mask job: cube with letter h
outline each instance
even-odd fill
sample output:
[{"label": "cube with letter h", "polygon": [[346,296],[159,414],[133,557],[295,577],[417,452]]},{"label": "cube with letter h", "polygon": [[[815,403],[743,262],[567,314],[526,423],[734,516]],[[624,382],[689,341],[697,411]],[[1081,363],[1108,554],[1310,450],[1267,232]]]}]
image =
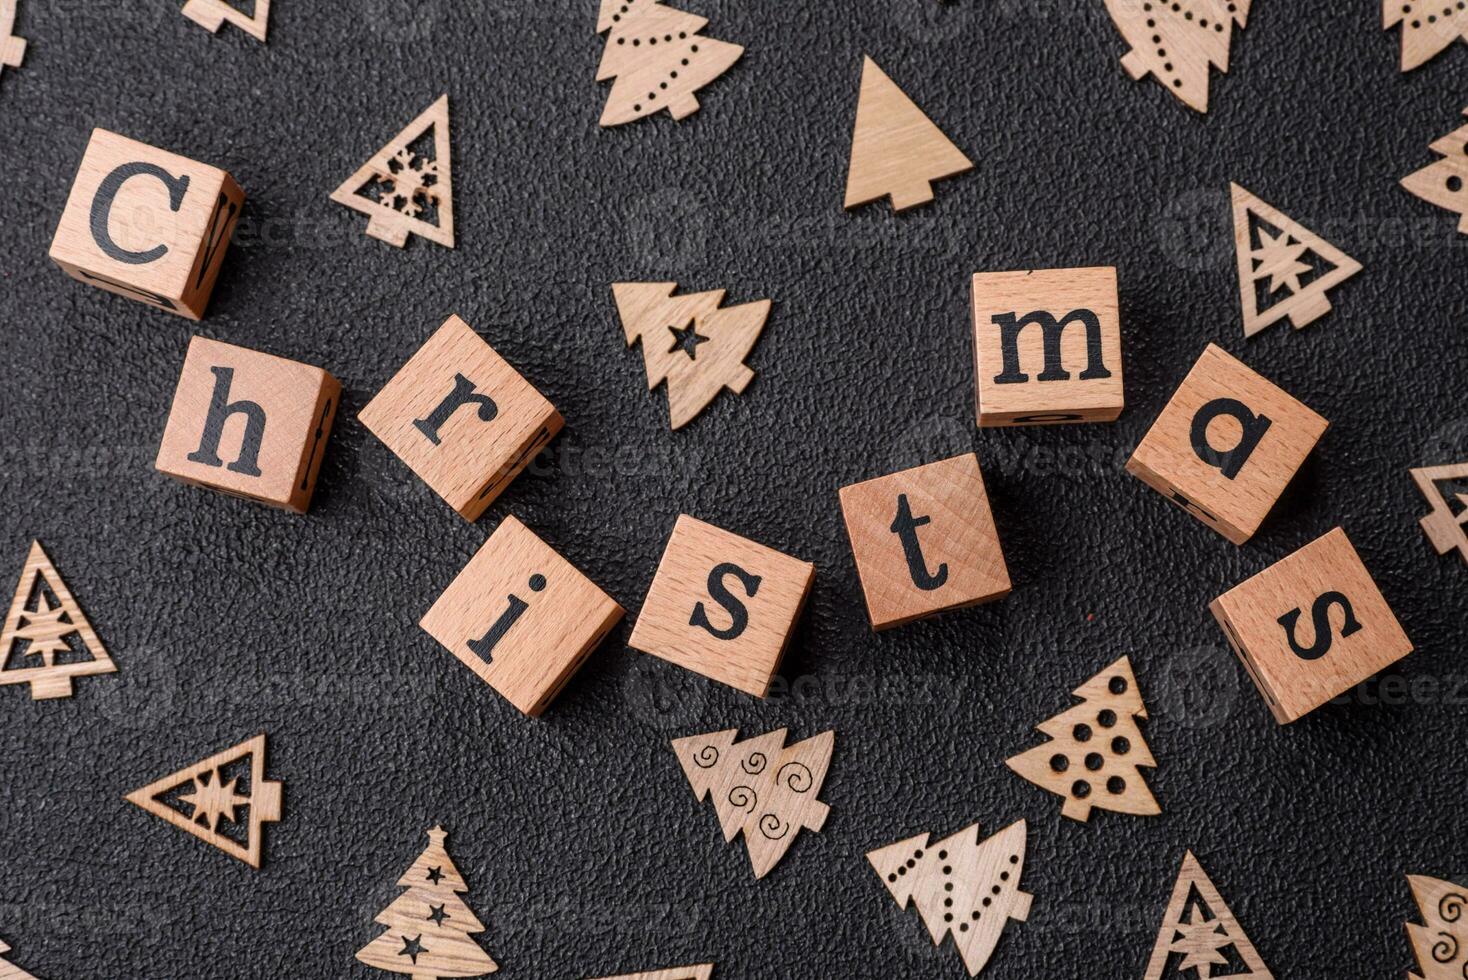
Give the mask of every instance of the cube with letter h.
[{"label": "cube with letter h", "polygon": [[155,465],[158,470],[183,481],[303,513],[309,506],[340,396],[340,383],[321,368],[195,336],[190,343]]},{"label": "cube with letter h", "polygon": [[244,202],[244,192],[227,172],[101,129],[93,131],[50,248],[50,256],[63,270],[78,280],[195,320],[203,317]]},{"label": "cube with letter h", "polygon": [[466,520],[476,519],[563,427],[560,412],[458,316],[451,316],[358,414],[363,424]]},{"label": "cube with letter h", "polygon": [[1009,593],[1011,584],[976,455],[971,453],[841,488],[839,497],[873,629],[882,630],[944,611],[999,599]]},{"label": "cube with letter h", "polygon": [[1325,419],[1218,347],[1210,344],[1176,391],[1126,465],[1126,469],[1234,543],[1242,544],[1252,537],[1328,426]]},{"label": "cube with letter h", "polygon": [[669,661],[758,697],[766,696],[814,581],[815,566],[683,514],[678,518],[628,643],[631,647]]},{"label": "cube with letter h", "polygon": [[1414,648],[1343,530],[1338,527],[1216,599],[1209,607],[1277,720],[1282,724],[1292,722],[1409,654]]},{"label": "cube with letter h", "polygon": [[973,277],[977,415],[980,427],[1114,421],[1125,407],[1116,271],[1110,267],[982,273]]}]

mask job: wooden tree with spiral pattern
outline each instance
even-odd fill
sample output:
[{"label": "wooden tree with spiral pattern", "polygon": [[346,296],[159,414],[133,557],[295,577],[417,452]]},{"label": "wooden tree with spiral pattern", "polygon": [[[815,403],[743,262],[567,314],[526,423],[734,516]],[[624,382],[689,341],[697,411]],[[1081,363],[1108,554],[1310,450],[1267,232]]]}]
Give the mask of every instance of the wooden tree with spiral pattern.
[{"label": "wooden tree with spiral pattern", "polygon": [[1460,980],[1468,975],[1468,919],[1464,915],[1468,900],[1468,890],[1447,881],[1424,876],[1410,875],[1408,880],[1423,920],[1421,924],[1407,922],[1406,929],[1419,965],[1419,973],[1409,974],[1409,980]]}]

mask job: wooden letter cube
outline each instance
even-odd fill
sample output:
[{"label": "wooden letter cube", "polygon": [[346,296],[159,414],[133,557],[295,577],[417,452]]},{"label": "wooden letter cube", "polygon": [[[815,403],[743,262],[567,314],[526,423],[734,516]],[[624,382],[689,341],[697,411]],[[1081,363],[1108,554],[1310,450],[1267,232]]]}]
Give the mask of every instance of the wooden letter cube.
[{"label": "wooden letter cube", "polygon": [[1125,407],[1116,271],[1110,267],[975,274],[973,281],[977,412],[980,427],[1114,421]]},{"label": "wooden letter cube", "polygon": [[244,192],[227,172],[97,128],[91,136],[50,249],[50,257],[70,275],[82,281],[195,320],[203,317],[244,202]]},{"label": "wooden letter cube", "polygon": [[458,316],[451,316],[359,413],[360,421],[466,520],[475,520],[561,429],[564,421],[556,409]]},{"label": "wooden letter cube", "polygon": [[513,516],[508,516],[422,618],[420,626],[525,715],[540,715],[624,614],[623,608]]},{"label": "wooden letter cube", "polygon": [[196,336],[190,342],[155,465],[158,470],[183,481],[304,513],[308,508],[340,396],[339,382],[320,368]]},{"label": "wooden letter cube", "polygon": [[765,697],[814,581],[814,566],[685,515],[678,519],[632,633],[628,645],[759,697]]},{"label": "wooden letter cube", "polygon": [[897,626],[925,616],[1001,598],[1011,591],[1010,581],[976,455],[971,453],[841,488],[839,496],[871,623],[876,630]]},{"label": "wooden letter cube", "polygon": [[1328,421],[1218,347],[1210,344],[1176,391],[1127,464],[1126,469],[1234,543],[1242,544],[1252,537],[1328,426]]},{"label": "wooden letter cube", "polygon": [[1412,652],[1412,645],[1342,529],[1337,528],[1220,596],[1209,606],[1276,719],[1282,724],[1294,721]]}]

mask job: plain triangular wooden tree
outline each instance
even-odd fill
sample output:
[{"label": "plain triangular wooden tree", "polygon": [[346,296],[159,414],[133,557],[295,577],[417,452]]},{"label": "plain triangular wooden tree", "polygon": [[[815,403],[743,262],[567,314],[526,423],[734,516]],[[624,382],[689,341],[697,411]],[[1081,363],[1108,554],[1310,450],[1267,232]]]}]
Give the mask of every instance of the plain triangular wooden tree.
[{"label": "plain triangular wooden tree", "polygon": [[1331,306],[1326,293],[1360,271],[1361,264],[1239,185],[1230,184],[1245,336],[1251,336],[1287,316],[1296,330],[1329,313]]},{"label": "plain triangular wooden tree", "polygon": [[[405,247],[410,232],[453,249],[455,243],[449,97],[444,95],[415,119],[331,194],[331,200],[370,216],[366,234],[398,247]],[[430,141],[434,150],[431,157],[415,149],[415,145]]]},{"label": "plain triangular wooden tree", "polygon": [[1390,29],[1401,22],[1401,68],[1404,72],[1416,68],[1440,53],[1458,39],[1468,40],[1468,8],[1446,0],[1440,3],[1435,0],[1383,0],[1383,28]]},{"label": "plain triangular wooden tree", "polygon": [[957,175],[973,168],[973,164],[911,99],[867,55],[863,64],[844,204],[848,210],[889,195],[894,211],[902,211],[934,200],[931,182]]},{"label": "plain triangular wooden tree", "polygon": [[768,299],[720,309],[724,290],[674,296],[675,283],[619,283],[612,286],[628,347],[641,341],[650,391],[666,380],[672,429],[679,429],[699,414],[725,388],[741,394],[754,376],[744,362],[762,332],[772,306]]},{"label": "plain triangular wooden tree", "polygon": [[[1238,980],[1272,980],[1272,975],[1230,910],[1191,852],[1186,854],[1143,980],[1155,980],[1188,974],[1197,980],[1208,980],[1214,976],[1213,966],[1231,966],[1227,977]],[[1231,948],[1235,954],[1232,960],[1224,952]]]},{"label": "plain triangular wooden tree", "polygon": [[1407,922],[1405,927],[1421,972],[1409,974],[1409,980],[1461,980],[1468,975],[1468,918],[1464,915],[1468,902],[1468,890],[1448,881],[1425,876],[1409,875],[1408,881],[1423,920],[1422,924]]},{"label": "plain triangular wooden tree", "polygon": [[685,967],[600,978],[598,980],[710,980],[715,965],[710,963],[694,966]]},{"label": "plain triangular wooden tree", "polygon": [[1251,0],[1189,0],[1184,4],[1163,2],[1159,0],[1106,0],[1106,8],[1131,49],[1122,59],[1122,66],[1133,79],[1139,80],[1150,74],[1172,94],[1198,112],[1207,112],[1209,97],[1210,65],[1228,72],[1231,37],[1234,24],[1242,28],[1246,25]]},{"label": "plain triangular wooden tree", "polygon": [[27,45],[26,40],[14,34],[14,23],[16,18],[17,0],[0,0],[0,74],[3,74],[3,67],[19,68],[22,64]]},{"label": "plain triangular wooden tree", "polygon": [[1123,657],[1073,692],[1083,702],[1040,724],[1038,730],[1052,739],[1007,760],[1006,765],[1028,781],[1064,798],[1063,815],[1082,821],[1088,820],[1093,807],[1136,815],[1157,815],[1162,811],[1138,769],[1157,765],[1136,722],[1148,716],[1128,658]]},{"label": "plain triangular wooden tree", "polygon": [[[162,778],[125,796],[128,801],[257,869],[261,866],[265,823],[278,821],[281,815],[282,783],[265,779],[267,737],[263,734]],[[248,759],[247,784],[241,787],[239,775],[229,775]],[[244,842],[236,839],[243,832]]]},{"label": "plain triangular wooden tree", "polygon": [[1460,214],[1458,229],[1460,233],[1468,234],[1468,124],[1433,143],[1430,148],[1443,158],[1401,179],[1402,186],[1416,196],[1437,206]]},{"label": "plain triangular wooden tree", "polygon": [[829,731],[785,748],[786,729],[782,729],[737,743],[736,729],[673,740],[673,749],[699,801],[711,796],[727,843],[742,832],[756,878],[762,878],[781,860],[801,830],[820,831],[830,809],[817,798],[828,771],[834,743],[834,732]]},{"label": "plain triangular wooden tree", "polygon": [[482,976],[498,971],[498,965],[472,937],[486,929],[459,895],[470,889],[446,852],[446,833],[440,826],[428,831],[429,845],[397,883],[405,891],[374,919],[388,930],[356,953],[356,959],[369,966],[421,980]]},{"label": "plain triangular wooden tree", "polygon": [[[74,677],[116,672],[116,666],[38,541],[33,542],[0,634],[0,686],[30,682],[33,700],[71,697]],[[84,654],[85,660],[71,659]]]},{"label": "plain triangular wooden tree", "polygon": [[1438,554],[1446,554],[1455,549],[1459,550],[1464,561],[1468,563],[1468,462],[1459,464],[1419,468],[1410,471],[1415,482],[1433,510],[1420,520],[1420,524]]},{"label": "plain triangular wooden tree", "polygon": [[976,975],[989,961],[1009,920],[1027,921],[1033,896],[1019,890],[1027,842],[1026,822],[1019,821],[980,843],[978,823],[946,839],[930,844],[928,834],[922,834],[870,852],[866,855],[901,909],[914,903],[936,946],[941,945],[946,935],[951,935],[970,975]]},{"label": "plain triangular wooden tree", "polygon": [[[0,980],[38,980],[33,975],[0,958]],[[11,948],[2,940],[0,940],[0,956],[10,952]]]},{"label": "plain triangular wooden tree", "polygon": [[694,93],[726,72],[744,53],[741,46],[699,35],[708,20],[650,0],[602,0],[597,31],[610,32],[597,74],[598,82],[616,78],[599,123],[604,127],[618,126],[667,109],[674,119],[682,119],[701,108]]},{"label": "plain triangular wooden tree", "polygon": [[254,0],[253,13],[249,15],[226,0],[188,0],[181,13],[210,32],[217,32],[225,22],[233,24],[261,42],[267,41],[268,24],[271,0]]}]

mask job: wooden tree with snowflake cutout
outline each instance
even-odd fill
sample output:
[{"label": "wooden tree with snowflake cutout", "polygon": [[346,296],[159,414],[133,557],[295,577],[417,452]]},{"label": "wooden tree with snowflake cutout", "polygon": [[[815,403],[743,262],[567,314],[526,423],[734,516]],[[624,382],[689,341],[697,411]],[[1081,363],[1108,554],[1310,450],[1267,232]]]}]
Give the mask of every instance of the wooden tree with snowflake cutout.
[{"label": "wooden tree with snowflake cutout", "polygon": [[772,305],[768,300],[722,308],[724,290],[675,296],[676,283],[619,283],[612,286],[628,347],[641,340],[649,391],[666,381],[672,429],[677,430],[697,416],[725,388],[741,394],[754,376],[744,362],[762,332]]},{"label": "wooden tree with snowflake cutout", "polygon": [[470,889],[446,851],[446,833],[441,826],[428,831],[429,845],[396,884],[406,890],[374,919],[387,930],[355,954],[357,960],[369,966],[392,973],[409,975],[416,980],[440,980],[444,978],[477,977],[496,972],[499,967],[472,937],[487,929],[459,896]]},{"label": "wooden tree with snowflake cutout", "polygon": [[415,234],[450,248],[455,246],[450,122],[448,95],[443,96],[414,120],[330,195],[333,201],[370,216],[366,234],[398,247],[405,247],[409,234]]},{"label": "wooden tree with snowflake cutout", "polygon": [[1432,508],[1431,512],[1420,520],[1420,524],[1438,554],[1446,554],[1455,549],[1459,551],[1464,561],[1468,564],[1468,462],[1458,464],[1418,468],[1409,471],[1420,490]]},{"label": "wooden tree with snowflake cutout", "polygon": [[1389,30],[1398,24],[1402,24],[1401,41],[1401,70],[1405,72],[1416,68],[1440,53],[1458,39],[1468,40],[1468,7],[1458,5],[1454,0],[1383,0],[1383,28]]},{"label": "wooden tree with snowflake cutout", "polygon": [[1402,186],[1416,196],[1443,209],[1454,211],[1460,214],[1459,233],[1468,234],[1468,124],[1433,143],[1430,148],[1443,158],[1401,179]]},{"label": "wooden tree with snowflake cutout", "polygon": [[29,682],[33,700],[71,697],[75,677],[115,672],[117,668],[38,541],[33,542],[0,634],[0,686]]},{"label": "wooden tree with snowflake cutout", "polygon": [[1128,658],[1123,657],[1073,692],[1083,702],[1040,724],[1038,730],[1052,739],[1005,761],[1007,766],[1027,780],[1065,799],[1061,814],[1080,821],[1088,820],[1093,807],[1134,815],[1157,815],[1162,811],[1142,777],[1139,767],[1155,767],[1155,762],[1136,721],[1148,717]]},{"label": "wooden tree with snowflake cutout", "polygon": [[[1168,980],[1178,977],[1207,980],[1216,976],[1240,980],[1272,980],[1272,976],[1246,934],[1190,850],[1185,857],[1144,976],[1144,980]],[[1215,974],[1214,967],[1221,967],[1223,972]]]},{"label": "wooden tree with snowflake cutout", "polygon": [[829,731],[786,748],[785,728],[737,743],[737,729],[674,740],[673,749],[699,801],[711,796],[727,843],[742,832],[756,878],[763,878],[786,854],[801,830],[820,831],[828,814],[828,806],[817,798],[827,774],[834,745],[834,732]]},{"label": "wooden tree with snowflake cutout", "polygon": [[939,945],[950,935],[971,976],[979,973],[990,959],[1009,920],[1027,921],[1033,897],[1019,889],[1027,842],[1026,822],[1020,820],[980,843],[978,823],[946,839],[930,844],[926,833],[874,850],[866,856],[901,909],[914,903],[935,944]]},{"label": "wooden tree with snowflake cutout", "polygon": [[1233,27],[1246,25],[1251,0],[1106,0],[1106,8],[1131,49],[1122,59],[1122,65],[1132,78],[1139,80],[1150,74],[1169,91],[1196,111],[1207,112],[1211,66],[1227,73]]},{"label": "wooden tree with snowflake cutout", "polygon": [[1326,293],[1360,271],[1362,264],[1238,185],[1230,184],[1245,336],[1251,336],[1287,316],[1296,330],[1329,313],[1331,306]]},{"label": "wooden tree with snowflake cutout", "polygon": [[1409,980],[1461,980],[1468,975],[1468,921],[1464,915],[1468,900],[1468,891],[1451,882],[1425,876],[1409,875],[1408,881],[1423,920],[1421,924],[1408,922],[1405,927],[1421,972],[1409,974]]},{"label": "wooden tree with snowflake cutout", "polygon": [[676,120],[685,118],[701,108],[694,93],[726,72],[744,53],[741,46],[699,35],[708,19],[649,0],[602,0],[597,33],[609,33],[597,76],[597,81],[615,80],[599,123],[604,127],[618,126],[666,110]]}]

